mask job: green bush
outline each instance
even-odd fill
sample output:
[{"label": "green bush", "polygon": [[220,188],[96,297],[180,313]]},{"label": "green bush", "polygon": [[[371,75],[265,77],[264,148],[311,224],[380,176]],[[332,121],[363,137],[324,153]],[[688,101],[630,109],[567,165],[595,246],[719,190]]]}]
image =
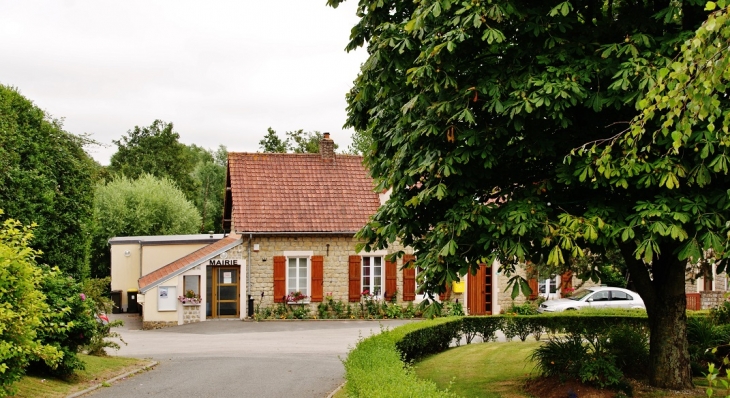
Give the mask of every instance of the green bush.
[{"label": "green bush", "polygon": [[557,376],[562,381],[572,378],[578,378],[580,374],[580,365],[588,356],[588,348],[583,342],[583,338],[577,334],[570,334],[563,338],[552,337],[545,343],[535,350],[531,357],[536,364],[536,369],[542,374],[548,376]]},{"label": "green bush", "polygon": [[45,295],[49,310],[46,318],[37,331],[37,338],[43,343],[54,347],[64,355],[60,362],[51,366],[42,360],[33,361],[30,366],[32,370],[59,376],[67,376],[71,374],[77,369],[84,369],[84,363],[76,356],[81,348],[89,343],[97,330],[97,322],[94,316],[94,305],[91,299],[88,299],[82,289],[82,284],[55,267],[51,268],[43,265],[43,276],[40,288]]},{"label": "green bush", "polygon": [[623,378],[623,373],[616,365],[614,356],[608,353],[602,352],[594,352],[589,354],[585,357],[585,361],[580,364],[578,375],[580,379],[583,383],[588,383],[597,385],[601,388],[612,387],[619,385]]},{"label": "green bush", "polygon": [[[13,384],[22,377],[29,362],[32,358],[44,360],[51,366],[60,360],[62,354],[54,347],[39,341],[37,333],[49,309],[44,296],[39,288],[43,278],[41,269],[36,266],[35,258],[39,253],[28,246],[33,236],[30,227],[25,227],[15,220],[7,219],[0,226],[0,309],[0,382],[0,396],[5,396],[14,392]],[[4,214],[0,209],[0,215]]]},{"label": "green bush", "polygon": [[622,370],[624,374],[633,378],[637,379],[645,377],[647,369],[646,365],[649,361],[649,334],[647,328],[638,328],[626,325],[618,325],[607,331],[607,340],[604,345],[604,349],[614,357],[614,362],[618,368]]},{"label": "green bush", "polygon": [[725,301],[717,307],[710,309],[710,317],[715,324],[730,324],[730,302]]},{"label": "green bush", "polygon": [[396,347],[398,342],[420,329],[440,324],[441,320],[431,320],[402,326],[392,331],[383,331],[378,335],[361,340],[343,362],[345,367],[347,383],[345,388],[348,397],[417,397],[421,398],[450,397],[456,397],[447,391],[440,391],[432,381],[419,379],[408,365],[404,364],[401,359],[401,354]]},{"label": "green bush", "polygon": [[[123,326],[124,322],[120,320],[116,320],[105,324],[99,321],[95,322],[95,331],[84,349],[89,355],[102,356],[107,355],[106,348],[110,348],[116,350],[120,350],[120,344],[110,339],[117,339],[126,345],[126,343],[119,333],[112,331],[112,328]],[[112,313],[113,303],[109,296],[110,277],[98,279],[92,278],[88,279],[83,282],[83,291],[93,304],[96,314],[107,314]]]},{"label": "green bush", "polygon": [[462,322],[461,318],[439,318],[446,320],[441,323],[435,324],[427,328],[423,328],[411,331],[402,339],[395,344],[402,355],[404,360],[408,362],[415,360],[424,356],[441,352],[447,349],[452,342],[458,342],[461,338]]},{"label": "green bush", "polygon": [[505,312],[509,314],[526,315],[538,315],[538,306],[533,302],[529,301],[523,304],[517,305],[513,303],[510,308]]},{"label": "green bush", "polygon": [[473,338],[477,336],[481,337],[483,342],[496,341],[496,332],[502,329],[504,321],[504,318],[500,316],[485,316],[483,317],[466,317],[462,319],[462,332],[468,344],[472,342]]}]

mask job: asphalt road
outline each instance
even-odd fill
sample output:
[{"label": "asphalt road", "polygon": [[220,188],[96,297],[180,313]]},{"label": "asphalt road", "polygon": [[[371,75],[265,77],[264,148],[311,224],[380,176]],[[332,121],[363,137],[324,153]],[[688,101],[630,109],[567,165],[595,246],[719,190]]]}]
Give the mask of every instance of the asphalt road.
[{"label": "asphalt road", "polygon": [[93,392],[87,396],[123,398],[184,396],[189,397],[325,397],[343,382],[344,368],[341,360],[360,338],[380,332],[381,326],[390,328],[409,322],[400,320],[370,321],[280,321],[266,322],[210,321],[153,331],[139,331],[139,318],[127,315],[113,315],[126,321],[125,329],[119,331],[128,345],[110,355],[155,359],[160,364],[153,369]]}]

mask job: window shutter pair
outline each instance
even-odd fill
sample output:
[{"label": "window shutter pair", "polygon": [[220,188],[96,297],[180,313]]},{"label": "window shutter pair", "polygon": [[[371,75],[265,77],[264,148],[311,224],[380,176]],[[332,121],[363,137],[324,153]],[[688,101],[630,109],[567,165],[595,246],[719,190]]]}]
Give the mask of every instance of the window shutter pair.
[{"label": "window shutter pair", "polygon": [[[323,256],[311,256],[311,275],[310,302],[321,302],[323,298]],[[274,256],[274,302],[279,303],[284,302],[287,294],[286,289],[286,256]]]},{"label": "window shutter pair", "polygon": [[415,291],[416,287],[415,276],[416,272],[415,268],[406,268],[407,264],[415,261],[415,255],[404,255],[403,259],[404,267],[402,270],[403,274],[403,301],[411,301],[415,300]]}]

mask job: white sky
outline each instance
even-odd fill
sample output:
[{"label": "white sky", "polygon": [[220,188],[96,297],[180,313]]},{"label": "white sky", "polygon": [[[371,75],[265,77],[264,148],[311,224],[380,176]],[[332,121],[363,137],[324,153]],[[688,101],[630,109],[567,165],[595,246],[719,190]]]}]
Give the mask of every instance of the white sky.
[{"label": "white sky", "polygon": [[117,148],[110,141],[119,138],[136,125],[148,126],[156,119],[173,122],[182,142],[214,149],[221,143],[231,151],[255,152],[268,127],[272,127],[283,138],[285,131],[296,130],[330,132],[342,151],[350,144],[352,129],[342,130],[346,117],[346,95],[368,53],[363,49],[348,53],[344,51],[352,27],[358,21],[355,12],[356,0],[349,0],[335,9],[326,6],[325,0],[141,1],[72,0],[58,1],[0,0],[0,84],[17,87],[22,94],[56,118],[65,118],[65,129],[75,134],[88,133],[107,148],[88,148],[91,155],[105,166]]}]

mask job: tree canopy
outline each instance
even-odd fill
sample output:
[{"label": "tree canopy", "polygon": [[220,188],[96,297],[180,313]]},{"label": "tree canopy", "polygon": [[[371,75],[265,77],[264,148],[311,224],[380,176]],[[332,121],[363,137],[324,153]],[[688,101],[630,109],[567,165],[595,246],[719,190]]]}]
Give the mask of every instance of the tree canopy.
[{"label": "tree canopy", "polygon": [[53,119],[46,113],[20,94],[16,89],[0,85],[0,206],[8,216],[28,225],[35,223],[39,226],[32,246],[40,251],[44,262],[54,265],[71,274],[80,277],[88,275],[88,224],[92,211],[93,183],[96,167],[93,161],[84,150],[85,139],[65,131],[61,121]]},{"label": "tree canopy", "polygon": [[193,201],[201,216],[201,223],[199,231],[202,233],[210,231],[219,232],[223,232],[222,222],[228,152],[226,147],[222,145],[215,151],[210,150],[194,145],[187,146],[191,151],[195,152],[197,160],[192,173],[196,189],[193,199]]},{"label": "tree canopy", "polygon": [[[717,33],[728,25],[723,12],[711,17],[695,36],[695,31],[708,16],[703,1],[545,1],[541,2],[426,0],[416,2],[359,0],[359,23],[353,28],[348,51],[367,44],[369,55],[348,97],[348,124],[373,139],[364,159],[380,189],[392,189],[391,197],[359,234],[368,250],[385,247],[397,240],[415,249],[426,279],[424,289],[436,291],[484,262],[499,260],[501,272],[512,275],[520,265],[530,262],[553,267],[557,273],[571,266],[571,259],[616,248],[622,253],[637,288],[646,303],[651,327],[651,384],[662,387],[685,388],[691,385],[685,330],[685,265],[708,252],[719,259],[727,257],[729,208],[727,162],[727,36]],[[523,278],[515,276],[511,281],[515,293],[530,291]],[[342,0],[328,0],[335,7]]]},{"label": "tree canopy", "polygon": [[259,141],[259,148],[262,152],[267,153],[286,153],[288,149],[288,140],[280,138],[274,130],[270,127],[267,129],[267,133],[261,141]]},{"label": "tree canopy", "polygon": [[105,277],[110,275],[110,254],[108,240],[116,236],[136,236],[159,235],[192,234],[198,232],[201,224],[201,217],[193,204],[187,200],[181,190],[168,178],[157,178],[149,174],[145,174],[134,180],[121,176],[107,183],[100,183],[96,188],[96,194],[94,202],[94,228],[92,232],[92,271],[95,277]]},{"label": "tree canopy", "polygon": [[[259,149],[265,153],[284,153],[288,152],[299,153],[319,153],[319,144],[323,137],[322,133],[318,131],[310,132],[306,132],[302,129],[286,132],[286,139],[281,139],[273,129],[269,127],[265,136],[259,143]],[[339,147],[335,144],[335,150]]]},{"label": "tree canopy", "polygon": [[120,139],[112,141],[117,145],[117,152],[112,155],[109,168],[113,174],[126,176],[131,179],[135,179],[146,173],[161,178],[169,178],[185,193],[188,199],[192,199],[195,191],[195,183],[191,175],[195,166],[194,154],[183,144],[179,142],[180,135],[173,129],[173,123],[156,120],[148,127],[142,127],[136,126]]}]

